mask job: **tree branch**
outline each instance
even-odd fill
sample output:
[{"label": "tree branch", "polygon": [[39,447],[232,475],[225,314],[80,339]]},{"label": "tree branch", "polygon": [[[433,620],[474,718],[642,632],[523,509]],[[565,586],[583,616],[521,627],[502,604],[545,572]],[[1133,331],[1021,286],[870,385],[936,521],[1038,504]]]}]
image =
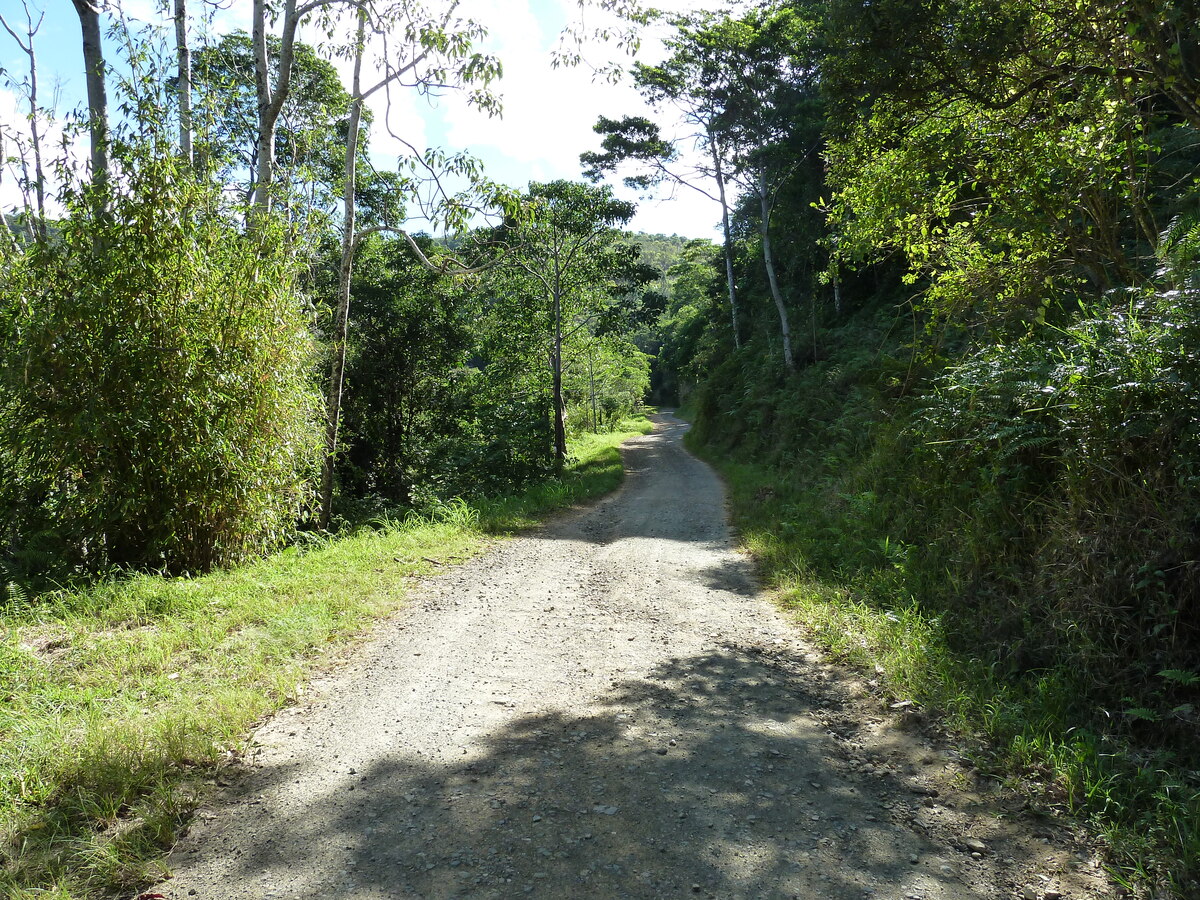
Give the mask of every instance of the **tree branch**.
[{"label": "tree branch", "polygon": [[370,235],[378,233],[389,233],[401,235],[413,251],[422,265],[431,271],[444,275],[463,275],[476,274],[494,268],[501,260],[495,260],[480,266],[468,267],[454,259],[459,268],[451,268],[446,265],[436,265],[429,259],[416,241],[406,230],[396,226],[378,225],[357,231],[353,239],[353,250],[356,251],[363,240]]}]

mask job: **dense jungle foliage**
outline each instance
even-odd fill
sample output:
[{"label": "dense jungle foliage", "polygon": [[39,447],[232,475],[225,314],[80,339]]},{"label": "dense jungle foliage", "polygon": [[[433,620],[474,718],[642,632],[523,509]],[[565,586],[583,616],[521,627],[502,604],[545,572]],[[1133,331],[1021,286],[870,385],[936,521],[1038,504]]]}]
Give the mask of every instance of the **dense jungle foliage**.
[{"label": "dense jungle foliage", "polygon": [[[296,41],[295,4],[253,4],[252,28],[193,49],[106,19],[127,59],[97,62],[100,11],[76,2],[88,51],[87,168],[42,141],[51,116],[32,71],[4,75],[30,104],[27,122],[0,124],[6,173],[15,173],[26,200],[0,227],[0,575],[6,603],[36,602],[37,585],[133,568],[192,574],[261,554],[319,526],[318,493],[344,516],[393,507],[429,509],[452,497],[493,494],[564,470],[567,433],[611,428],[647,398],[689,411],[694,445],[723,467],[765,571],[829,644],[856,660],[880,662],[879,643],[911,648],[883,676],[997,748],[989,764],[1100,825],[1122,878],[1200,896],[1200,72],[1200,11],[1195,0],[767,0],[671,18],[663,58],[633,63],[628,74],[655,116],[598,109],[597,147],[581,149],[585,181],[495,185],[469,155],[430,150],[387,172],[369,165],[367,97],[382,89],[461,90],[484,114],[496,113],[499,62],[477,51],[481,30],[443,3],[373,0],[328,17],[329,43],[319,51]],[[721,242],[623,233],[634,209],[599,183],[612,175],[641,190],[699,191],[710,199]],[[367,28],[409,35],[385,66],[364,36]],[[346,85],[329,59],[359,63]],[[438,235],[409,233],[410,211]],[[51,182],[59,184],[61,214],[46,205]]]},{"label": "dense jungle foliage", "polygon": [[[38,103],[36,68],[7,82],[30,100],[29,121],[3,124],[6,172],[16,174],[26,202],[5,218],[0,271],[0,583],[11,598],[24,598],[39,585],[133,567],[199,573],[284,545],[318,523],[321,458],[333,458],[335,508],[349,515],[496,494],[552,474],[564,464],[565,444],[554,431],[610,430],[644,400],[650,363],[631,338],[658,301],[644,286],[660,278],[618,228],[634,210],[603,187],[555,182],[518,192],[489,183],[473,159],[434,152],[393,173],[375,171],[367,157],[370,117],[360,84],[344,85],[334,65],[277,20],[280,36],[263,34],[264,66],[255,58],[258,39],[272,23],[257,6],[255,35],[237,32],[192,49],[190,66],[166,53],[158,35],[115,16],[104,23],[122,57],[98,63],[121,114],[90,104],[86,121],[94,155],[84,170],[44,142],[55,112]],[[488,109],[495,66],[471,49],[479,29],[419,3],[381,3],[362,10],[363,26],[419,29],[406,78],[472,91],[472,102]],[[442,200],[421,212],[456,236],[439,241],[403,229],[407,208],[431,190]],[[323,54],[362,57],[372,52],[352,30]],[[560,241],[576,238],[588,246],[569,266],[553,260]],[[267,122],[255,92],[264,85],[275,93],[277,121]],[[469,218],[475,210],[492,212],[500,226],[477,225]],[[272,128],[272,160],[262,160],[262,135]],[[186,78],[190,111],[183,113],[179,85]],[[443,185],[447,178],[467,183],[455,194]],[[63,211],[48,212],[52,188]]]}]

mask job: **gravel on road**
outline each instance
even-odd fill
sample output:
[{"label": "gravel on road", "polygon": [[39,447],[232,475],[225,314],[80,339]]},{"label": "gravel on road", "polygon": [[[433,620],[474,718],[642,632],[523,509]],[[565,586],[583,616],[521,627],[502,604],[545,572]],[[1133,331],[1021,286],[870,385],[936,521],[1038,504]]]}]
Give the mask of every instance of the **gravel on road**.
[{"label": "gravel on road", "polygon": [[175,876],[154,889],[174,900],[246,898],[656,898],[663,897],[948,900],[1117,896],[1084,838],[1071,823],[1035,816],[1014,796],[981,783],[963,757],[923,736],[918,710],[888,708],[868,683],[825,663],[762,591],[727,527],[723,489],[714,472],[683,449],[684,422],[662,414],[653,433],[625,444],[626,482],[620,491],[592,507],[571,513],[416,586],[410,607],[380,628],[344,665],[310,687],[307,702],[281,712],[254,735],[255,751],[193,824],[167,861]]}]

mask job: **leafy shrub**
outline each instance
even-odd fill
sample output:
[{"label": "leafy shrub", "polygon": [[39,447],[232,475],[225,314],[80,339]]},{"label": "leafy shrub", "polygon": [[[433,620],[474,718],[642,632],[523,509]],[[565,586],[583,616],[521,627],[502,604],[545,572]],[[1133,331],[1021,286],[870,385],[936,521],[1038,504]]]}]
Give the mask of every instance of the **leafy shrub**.
[{"label": "leafy shrub", "polygon": [[1046,650],[1056,655],[1072,645],[1097,680],[1130,676],[1129,665],[1146,675],[1162,669],[1184,667],[1200,645],[1196,526],[1200,489],[1196,463],[1200,456],[1200,325],[1194,310],[1194,297],[1169,293],[1099,310],[1064,329],[1044,329],[1020,342],[982,349],[940,377],[910,424],[923,493],[947,535],[933,553],[977,582],[995,581],[990,573],[1005,573],[1026,586],[1026,602],[1014,608]]},{"label": "leafy shrub", "polygon": [[0,424],[2,537],[11,568],[30,570],[59,557],[92,571],[114,566],[150,566],[176,571],[201,571],[277,544],[289,535],[308,499],[318,445],[318,398],[311,383],[313,345],[308,315],[296,288],[297,267],[284,235],[268,222],[246,233],[222,214],[219,191],[177,170],[169,154],[127,150],[117,188],[102,210],[82,195],[68,197],[69,215],[45,241],[35,243],[0,276]]}]

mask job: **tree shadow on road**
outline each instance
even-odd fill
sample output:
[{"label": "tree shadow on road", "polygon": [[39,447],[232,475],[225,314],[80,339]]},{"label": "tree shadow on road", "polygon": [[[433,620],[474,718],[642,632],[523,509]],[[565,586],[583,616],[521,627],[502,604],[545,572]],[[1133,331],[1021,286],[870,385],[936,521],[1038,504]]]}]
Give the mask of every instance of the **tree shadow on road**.
[{"label": "tree shadow on road", "polygon": [[[838,743],[805,711],[837,704],[793,662],[751,648],[727,647],[667,662],[646,677],[614,681],[593,715],[577,717],[552,709],[520,713],[486,737],[460,747],[449,738],[441,756],[433,759],[402,752],[346,777],[299,816],[277,828],[272,840],[239,860],[236,868],[268,896],[347,897],[492,897],[595,898],[703,896],[726,898],[982,898],[993,894],[967,886],[954,874],[971,859],[898,824],[914,797],[889,795],[832,763]],[[310,850],[333,847],[342,864],[300,876]],[[290,768],[256,774],[256,790],[270,792],[270,781],[293,778]]]}]

